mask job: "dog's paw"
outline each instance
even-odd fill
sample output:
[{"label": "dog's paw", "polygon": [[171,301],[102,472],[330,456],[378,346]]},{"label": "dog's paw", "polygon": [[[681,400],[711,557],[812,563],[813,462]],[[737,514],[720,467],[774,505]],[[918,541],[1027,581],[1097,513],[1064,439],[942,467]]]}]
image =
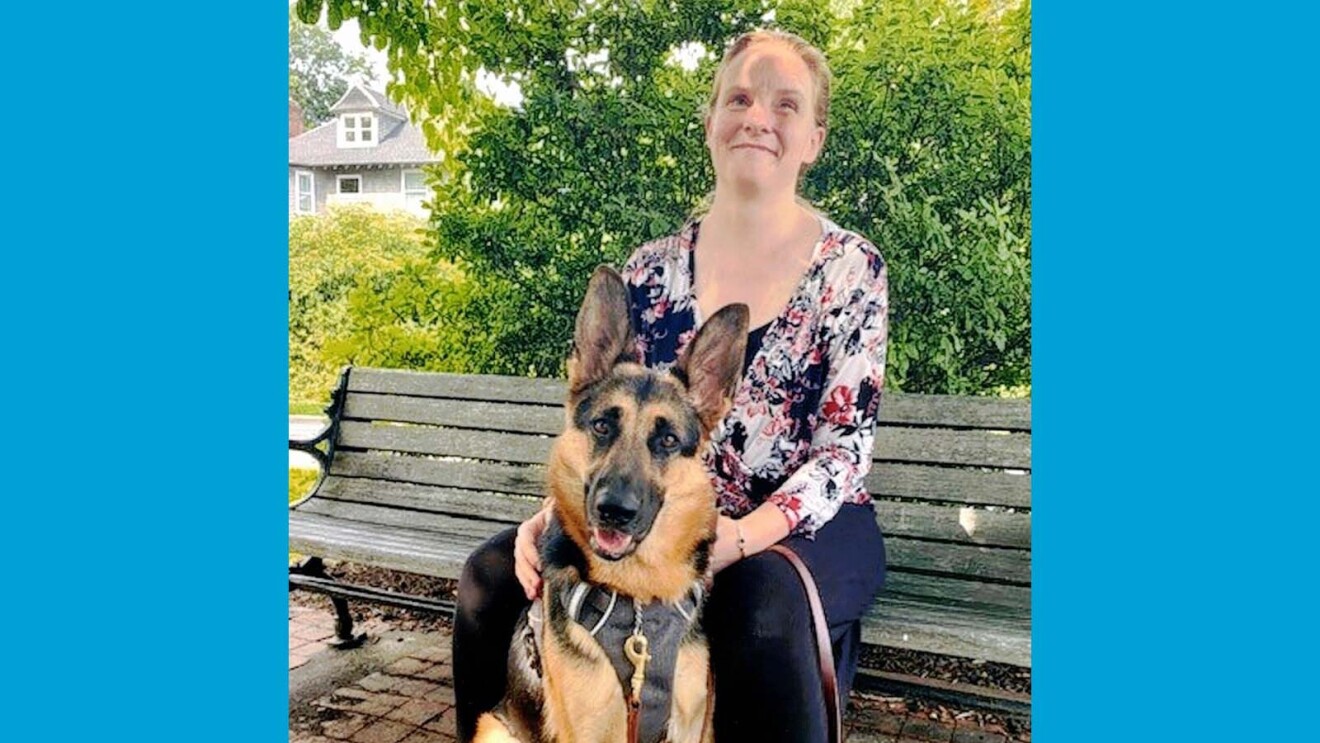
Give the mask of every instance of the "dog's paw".
[{"label": "dog's paw", "polygon": [[473,743],[519,743],[519,739],[515,737],[499,719],[492,714],[486,713],[479,718],[476,732]]}]

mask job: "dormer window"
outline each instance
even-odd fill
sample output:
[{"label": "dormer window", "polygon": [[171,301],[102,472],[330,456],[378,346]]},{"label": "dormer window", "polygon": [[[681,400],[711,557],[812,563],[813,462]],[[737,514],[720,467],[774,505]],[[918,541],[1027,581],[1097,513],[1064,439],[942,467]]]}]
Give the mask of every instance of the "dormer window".
[{"label": "dormer window", "polygon": [[339,119],[338,138],[338,144],[342,147],[370,147],[376,145],[377,137],[374,114],[342,114]]}]

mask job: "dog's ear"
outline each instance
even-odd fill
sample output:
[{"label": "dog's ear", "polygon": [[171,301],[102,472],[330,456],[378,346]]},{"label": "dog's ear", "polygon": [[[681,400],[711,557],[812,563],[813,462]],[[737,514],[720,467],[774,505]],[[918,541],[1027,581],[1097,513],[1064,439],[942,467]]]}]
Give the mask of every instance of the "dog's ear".
[{"label": "dog's ear", "polygon": [[636,345],[630,319],[628,290],[621,276],[610,267],[602,265],[596,269],[589,283],[585,298],[576,319],[573,351],[568,362],[569,395],[575,395],[606,376],[616,364],[625,361],[636,361]]},{"label": "dog's ear", "polygon": [[731,304],[722,308],[707,321],[685,348],[681,358],[671,371],[688,386],[689,398],[696,408],[706,432],[712,430],[728,410],[741,377],[748,333],[749,311],[746,304]]}]

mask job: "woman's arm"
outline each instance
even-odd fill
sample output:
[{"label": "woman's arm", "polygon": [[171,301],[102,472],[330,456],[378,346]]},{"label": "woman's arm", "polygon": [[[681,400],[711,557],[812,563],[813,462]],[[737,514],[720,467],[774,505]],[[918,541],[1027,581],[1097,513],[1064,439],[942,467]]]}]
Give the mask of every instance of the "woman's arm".
[{"label": "woman's arm", "polygon": [[861,487],[870,465],[887,348],[887,270],[877,251],[868,244],[851,270],[846,269],[835,287],[835,300],[828,311],[828,370],[813,435],[811,456],[758,508],[738,519],[720,515],[712,554],[712,568],[716,572],[738,560],[764,550],[794,532],[810,534],[832,518],[848,494]]},{"label": "woman's arm", "polygon": [[867,243],[842,266],[832,288],[834,301],[828,303],[824,325],[828,338],[828,369],[815,420],[810,457],[766,500],[783,513],[791,533],[812,534],[834,516],[844,499],[860,489],[871,465],[875,426],[884,379],[888,326],[888,296],[887,269],[877,250]]}]

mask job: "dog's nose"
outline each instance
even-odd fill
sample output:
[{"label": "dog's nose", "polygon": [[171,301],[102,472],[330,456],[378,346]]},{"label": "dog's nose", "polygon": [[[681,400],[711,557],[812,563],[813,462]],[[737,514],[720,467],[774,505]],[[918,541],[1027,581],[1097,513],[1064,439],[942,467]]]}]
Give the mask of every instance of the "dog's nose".
[{"label": "dog's nose", "polygon": [[604,525],[613,526],[625,526],[632,522],[639,510],[637,506],[615,501],[597,503],[597,512],[599,519]]},{"label": "dog's nose", "polygon": [[604,525],[615,527],[625,526],[631,523],[637,515],[641,506],[641,501],[636,488],[624,478],[607,477],[598,483],[595,501],[595,509],[598,520]]}]

